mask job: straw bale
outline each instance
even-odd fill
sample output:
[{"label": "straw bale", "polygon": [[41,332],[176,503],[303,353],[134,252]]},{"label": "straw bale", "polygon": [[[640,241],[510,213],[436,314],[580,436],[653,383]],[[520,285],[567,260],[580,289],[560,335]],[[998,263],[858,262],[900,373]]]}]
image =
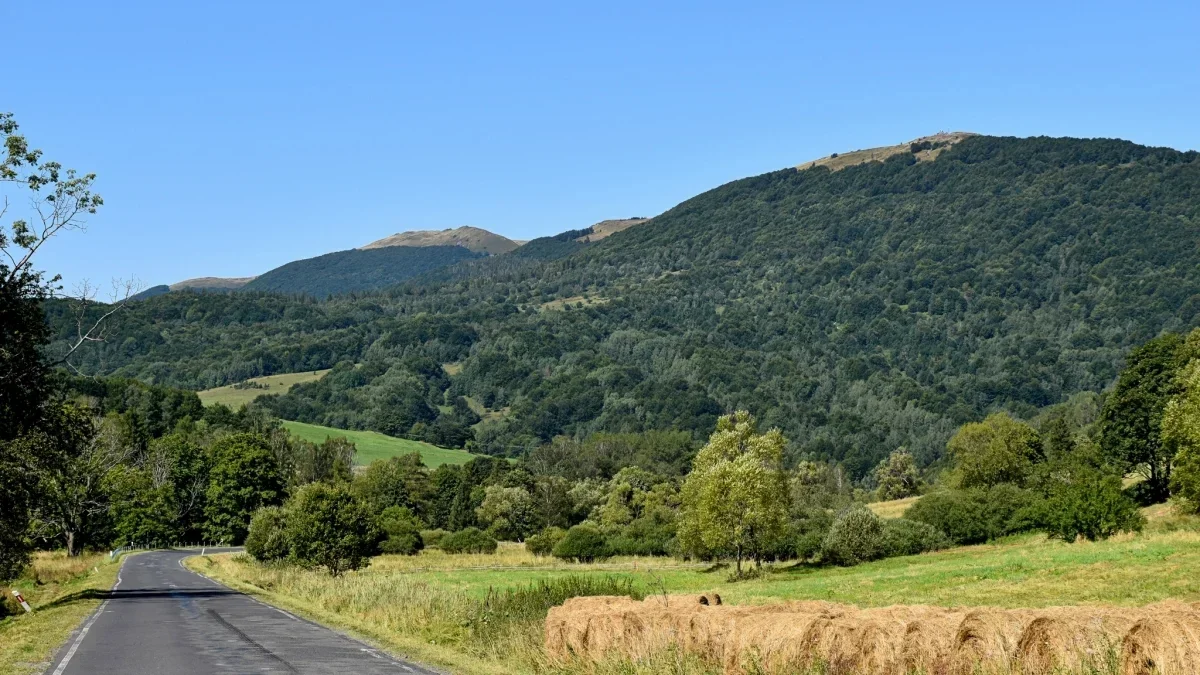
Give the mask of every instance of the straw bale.
[{"label": "straw bale", "polygon": [[1125,675],[1180,675],[1196,673],[1200,666],[1200,612],[1193,608],[1185,609],[1160,609],[1151,613],[1134,624],[1123,639],[1121,649],[1121,672]]}]

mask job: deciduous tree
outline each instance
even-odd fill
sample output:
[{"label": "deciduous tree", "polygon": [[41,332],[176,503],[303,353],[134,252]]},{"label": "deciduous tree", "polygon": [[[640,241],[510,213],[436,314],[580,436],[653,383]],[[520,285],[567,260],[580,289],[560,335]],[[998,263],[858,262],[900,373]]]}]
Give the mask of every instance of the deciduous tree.
[{"label": "deciduous tree", "polygon": [[762,434],[757,433],[755,419],[748,412],[740,411],[721,418],[707,445],[698,452],[682,491],[682,514],[679,530],[679,538],[685,549],[697,554],[731,554],[736,558],[737,570],[740,575],[742,559],[748,554],[761,564],[761,554],[786,533],[788,490],[782,462],[785,441],[778,429]]}]

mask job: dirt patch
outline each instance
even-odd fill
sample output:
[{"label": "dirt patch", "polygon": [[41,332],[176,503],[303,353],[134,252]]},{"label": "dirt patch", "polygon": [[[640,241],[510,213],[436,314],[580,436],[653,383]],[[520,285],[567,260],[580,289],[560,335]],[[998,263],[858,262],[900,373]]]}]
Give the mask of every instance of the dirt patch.
[{"label": "dirt patch", "polygon": [[793,672],[817,668],[829,673],[866,673],[893,675],[920,672],[951,675],[984,672],[1036,675],[1067,672],[1110,672],[1117,664],[1125,675],[1180,675],[1193,672],[1200,659],[1200,606],[1171,601],[1140,608],[1092,607],[1056,607],[1039,609],[955,608],[912,606],[865,608],[817,601],[751,606],[716,605],[711,594],[658,596],[641,601],[617,597],[575,598],[551,610],[546,620],[546,654],[557,660],[583,659],[597,661],[615,655],[638,661],[673,647],[695,655],[731,674]]}]

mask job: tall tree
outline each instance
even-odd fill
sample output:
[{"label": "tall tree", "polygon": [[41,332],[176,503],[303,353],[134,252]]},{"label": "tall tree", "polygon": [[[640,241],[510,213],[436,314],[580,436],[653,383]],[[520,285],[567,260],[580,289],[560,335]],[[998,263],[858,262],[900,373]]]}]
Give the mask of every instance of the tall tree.
[{"label": "tall tree", "polygon": [[245,539],[251,517],[259,507],[280,504],[283,498],[284,481],[280,473],[275,456],[262,437],[252,434],[242,433],[219,439],[210,449],[210,468],[205,507],[206,522],[205,533],[211,540],[239,544]]},{"label": "tall tree", "polygon": [[[87,214],[93,214],[104,202],[92,189],[94,174],[80,175],[57,162],[45,160],[41,151],[30,146],[11,113],[0,113],[0,221],[5,221],[14,205],[9,196],[28,206],[28,212],[16,216],[6,227],[0,223],[0,338],[0,580],[17,575],[26,564],[30,547],[28,533],[31,512],[39,496],[32,490],[39,480],[28,469],[44,464],[38,452],[55,445],[47,436],[16,442],[42,425],[52,388],[49,376],[51,366],[41,352],[49,337],[41,304],[57,290],[58,276],[48,279],[33,267],[35,256],[45,243],[60,232],[81,227]],[[78,321],[78,332],[60,358],[65,363],[82,344],[99,339],[105,321],[118,307],[91,317],[92,322]]]},{"label": "tall tree", "polygon": [[1003,483],[1024,484],[1036,463],[1044,460],[1043,448],[1039,435],[1033,428],[1003,412],[991,414],[981,422],[964,424],[948,442],[947,447],[959,473],[962,487],[989,487]]},{"label": "tall tree", "polygon": [[748,412],[740,411],[720,419],[707,445],[696,455],[691,473],[684,483],[682,494],[682,516],[679,528],[679,538],[685,549],[698,554],[731,554],[736,558],[737,572],[741,574],[743,558],[748,555],[761,564],[761,555],[785,535],[788,504],[788,488],[782,462],[785,440],[777,428],[763,434],[757,433],[755,419]]},{"label": "tall tree", "polygon": [[104,526],[110,509],[106,479],[110,472],[131,457],[131,449],[124,441],[110,419],[98,424],[89,411],[68,404],[49,408],[46,421],[19,441],[36,460],[35,468],[37,497],[35,512],[41,534],[64,544],[69,556],[78,556],[89,542],[91,535]]},{"label": "tall tree", "polygon": [[1161,431],[1163,416],[1168,400],[1179,393],[1177,373],[1186,362],[1187,351],[1183,337],[1177,334],[1164,334],[1131,351],[1112,391],[1106,399],[1100,418],[1101,450],[1127,472],[1138,471],[1146,477],[1148,499],[1155,502],[1163,501],[1168,497],[1173,449],[1163,444]]}]

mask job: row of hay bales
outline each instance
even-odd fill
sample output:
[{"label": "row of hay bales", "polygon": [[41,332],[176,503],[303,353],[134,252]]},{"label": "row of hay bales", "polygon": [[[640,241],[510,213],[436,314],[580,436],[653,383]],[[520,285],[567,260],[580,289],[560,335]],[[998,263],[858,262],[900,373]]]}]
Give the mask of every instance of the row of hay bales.
[{"label": "row of hay bales", "polygon": [[948,608],[909,605],[867,609],[815,600],[756,606],[719,605],[713,596],[657,596],[639,602],[626,597],[577,597],[550,611],[546,621],[545,647],[549,656],[556,659],[601,659],[614,656],[638,660],[671,648],[693,653],[733,674],[752,672],[789,673],[816,670],[834,674],[867,673],[883,675],[993,673],[1121,672],[1125,675],[1180,675],[1200,672],[1200,605],[1171,601],[1139,608],[1079,606],[1036,609]]}]

